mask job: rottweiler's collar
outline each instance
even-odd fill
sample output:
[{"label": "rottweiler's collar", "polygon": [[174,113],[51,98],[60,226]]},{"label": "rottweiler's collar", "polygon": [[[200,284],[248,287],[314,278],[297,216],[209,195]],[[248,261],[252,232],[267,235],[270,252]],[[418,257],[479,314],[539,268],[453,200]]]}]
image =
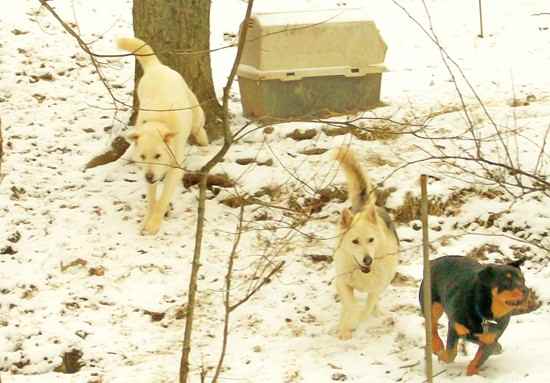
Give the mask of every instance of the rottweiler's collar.
[{"label": "rottweiler's collar", "polygon": [[487,327],[495,326],[499,324],[498,323],[496,320],[491,319],[487,319],[483,318],[481,324],[484,329]]}]

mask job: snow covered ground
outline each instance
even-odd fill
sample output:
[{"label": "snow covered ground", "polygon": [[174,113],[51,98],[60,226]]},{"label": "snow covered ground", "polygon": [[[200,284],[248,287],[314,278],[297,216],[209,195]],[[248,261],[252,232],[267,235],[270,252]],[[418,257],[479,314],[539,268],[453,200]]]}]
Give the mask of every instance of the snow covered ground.
[{"label": "snow covered ground", "polygon": [[[104,150],[129,117],[128,111],[114,115],[111,101],[87,56],[35,0],[12,1],[0,18],[0,106],[5,152],[0,189],[0,372],[3,383],[129,383],[176,382],[178,371],[197,204],[197,188],[182,189],[158,237],[145,237],[138,235],[145,207],[143,177],[123,160],[84,172],[83,165],[94,155]],[[259,130],[235,145],[215,171],[237,180],[237,187],[209,195],[192,356],[193,382],[198,382],[202,366],[210,371],[218,359],[222,335],[224,274],[239,211],[221,203],[235,193],[271,190],[264,200],[281,207],[303,206],[322,188],[344,185],[328,151],[314,156],[301,153],[309,148],[329,149],[346,143],[355,148],[373,180],[384,181],[384,189],[395,188],[386,205],[397,210],[405,201],[406,193],[419,194],[418,175],[423,172],[431,174],[430,194],[444,201],[452,197],[459,202],[444,206],[442,216],[430,216],[433,257],[471,252],[494,261],[528,256],[525,273],[529,285],[536,289],[544,304],[535,312],[515,317],[501,340],[505,353],[491,358],[477,377],[466,377],[464,371],[475,350],[471,344],[453,365],[434,364],[438,382],[547,382],[547,350],[550,346],[549,260],[550,198],[537,192],[516,200],[500,189],[446,165],[424,162],[400,170],[401,166],[443,146],[451,154],[467,148],[468,141],[453,140],[429,141],[409,135],[368,142],[351,135],[327,136],[325,126],[309,123],[277,125],[271,133]],[[312,260],[312,255],[331,256],[338,213],[346,204],[334,198],[294,231],[287,227],[292,218],[273,208],[249,207],[246,211],[247,226],[238,253],[233,294],[238,301],[257,280],[257,268],[267,260],[286,265],[261,291],[232,314],[228,355],[220,381],[280,383],[285,382],[329,382],[340,379],[352,382],[424,382],[423,328],[416,297],[421,275],[421,236],[416,219],[398,226],[403,248],[398,279],[383,296],[380,314],[360,326],[351,341],[341,342],[333,335],[339,312],[332,280],[335,275],[329,262]],[[539,159],[548,175],[549,152],[537,155],[550,121],[550,18],[545,0],[519,0],[484,4],[485,39],[478,38],[477,1],[426,0],[440,42],[466,74],[497,123],[506,133],[506,142],[524,169],[533,169]],[[256,11],[366,6],[389,46],[386,63],[391,71],[383,75],[383,101],[388,105],[373,112],[401,121],[433,115],[428,132],[441,136],[462,135],[466,127],[453,82],[441,59],[439,50],[393,1],[256,0]],[[69,21],[73,21],[97,53],[115,53],[113,38],[131,34],[131,1],[49,1]],[[212,0],[212,48],[224,45],[224,33],[236,33],[247,4],[238,0]],[[106,58],[105,72],[118,97],[130,100],[133,83],[133,59]],[[236,50],[228,48],[212,54],[215,85],[221,92]],[[75,375],[55,372],[63,354],[79,349],[83,366]],[[217,141],[205,152],[192,146],[186,167],[196,170],[221,146]],[[494,133],[463,82],[459,81],[482,134]],[[398,0],[425,28],[430,28],[421,0]],[[231,106],[236,129],[243,123],[237,85]],[[296,129],[316,129],[315,138],[297,141],[285,136]],[[272,165],[240,165],[235,161],[248,158]],[[503,160],[502,153],[495,149],[494,158]]]}]

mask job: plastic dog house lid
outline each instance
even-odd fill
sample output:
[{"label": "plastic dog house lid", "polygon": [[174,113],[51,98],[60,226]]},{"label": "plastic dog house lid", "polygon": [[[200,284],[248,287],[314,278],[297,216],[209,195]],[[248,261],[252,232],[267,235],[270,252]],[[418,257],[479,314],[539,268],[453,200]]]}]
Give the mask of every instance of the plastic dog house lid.
[{"label": "plastic dog house lid", "polygon": [[259,13],[252,16],[249,22],[249,29],[238,71],[239,76],[254,79],[270,79],[295,80],[306,77],[331,75],[360,76],[370,73],[379,73],[385,70],[383,64],[387,48],[375,24],[363,9],[347,8],[341,9],[314,10],[293,12]]}]

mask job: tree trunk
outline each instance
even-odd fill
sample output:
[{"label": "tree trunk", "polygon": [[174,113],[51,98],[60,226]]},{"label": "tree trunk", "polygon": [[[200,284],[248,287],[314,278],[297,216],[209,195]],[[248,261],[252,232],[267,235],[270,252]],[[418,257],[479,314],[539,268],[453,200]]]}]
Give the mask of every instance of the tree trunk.
[{"label": "tree trunk", "polygon": [[[212,78],[210,60],[210,0],[133,0],[133,22],[135,36],[147,42],[154,50],[161,61],[165,64],[178,71],[184,78],[197,97],[206,115],[206,129],[211,140],[222,136],[223,130],[221,119],[221,107],[216,97]],[[141,67],[136,64],[135,84],[142,75]],[[134,107],[137,101],[134,96]]]}]

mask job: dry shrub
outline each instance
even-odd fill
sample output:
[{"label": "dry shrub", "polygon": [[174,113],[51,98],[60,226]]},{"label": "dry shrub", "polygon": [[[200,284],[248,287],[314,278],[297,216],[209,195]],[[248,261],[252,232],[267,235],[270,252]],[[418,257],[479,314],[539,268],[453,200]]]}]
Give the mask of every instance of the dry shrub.
[{"label": "dry shrub", "polygon": [[497,245],[487,243],[480,246],[474,248],[468,252],[465,256],[478,260],[488,260],[487,254],[492,253],[498,253],[502,255],[504,255],[499,246]]},{"label": "dry shrub", "polygon": [[397,190],[395,187],[391,187],[387,188],[377,188],[376,191],[376,203],[378,206],[382,206],[382,207],[386,205],[387,200],[391,194]]},{"label": "dry shrub", "polygon": [[302,210],[309,214],[307,215],[320,212],[324,206],[333,200],[337,200],[339,203],[344,202],[347,198],[347,193],[342,189],[335,187],[328,187],[318,191],[314,197],[305,198],[304,203],[300,208]]},{"label": "dry shrub", "polygon": [[338,127],[326,126],[322,128],[323,133],[327,136],[331,137],[343,135],[350,133],[351,129],[350,127]]},{"label": "dry shrub", "polygon": [[[421,202],[420,197],[416,197],[409,191],[405,196],[403,204],[397,208],[393,209],[389,209],[393,214],[395,221],[399,223],[407,223],[411,221],[420,219]],[[447,204],[439,197],[433,197],[428,199],[428,215],[442,216],[446,210]],[[448,214],[452,216],[456,214]]]},{"label": "dry shrub", "polygon": [[[457,190],[451,193],[447,199],[437,196],[428,198],[428,214],[435,216],[455,216],[459,214],[462,206],[466,203],[467,199],[475,195],[484,198],[493,199],[503,195],[502,192],[495,190],[479,190],[473,187]],[[399,223],[407,223],[411,221],[420,219],[420,208],[421,204],[420,197],[413,196],[413,194],[408,192],[402,205],[394,209],[389,209],[394,215],[394,219]]]},{"label": "dry shrub", "polygon": [[66,374],[73,374],[78,372],[84,364],[81,360],[83,354],[80,350],[76,349],[71,350],[66,352],[62,355],[62,364],[55,368],[54,371]]},{"label": "dry shrub", "polygon": [[380,126],[372,127],[367,127],[360,123],[359,127],[351,129],[351,134],[360,140],[365,141],[382,141],[393,140],[399,137],[399,133],[394,130],[390,124],[381,124]]},{"label": "dry shrub", "polygon": [[309,155],[319,155],[323,154],[329,150],[330,149],[322,148],[312,148],[308,149],[305,149],[299,152],[300,154]]},{"label": "dry shrub", "polygon": [[437,110],[433,110],[428,113],[426,117],[429,120],[437,117],[443,115],[458,112],[463,110],[463,107],[460,105],[446,105],[441,107],[441,108]]}]

